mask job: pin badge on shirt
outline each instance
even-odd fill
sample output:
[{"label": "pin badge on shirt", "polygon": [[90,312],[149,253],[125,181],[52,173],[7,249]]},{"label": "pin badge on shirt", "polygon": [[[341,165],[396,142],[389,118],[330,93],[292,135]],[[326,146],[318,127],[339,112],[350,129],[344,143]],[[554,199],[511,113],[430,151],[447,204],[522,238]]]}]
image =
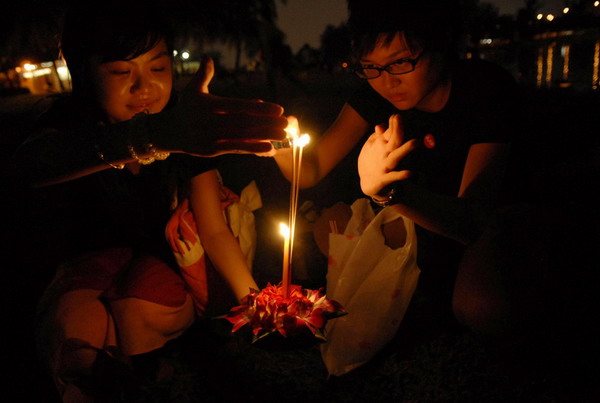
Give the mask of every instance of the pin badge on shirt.
[{"label": "pin badge on shirt", "polygon": [[428,134],[424,136],[423,141],[423,143],[427,149],[433,149],[435,146],[435,139],[433,135],[432,134]]}]

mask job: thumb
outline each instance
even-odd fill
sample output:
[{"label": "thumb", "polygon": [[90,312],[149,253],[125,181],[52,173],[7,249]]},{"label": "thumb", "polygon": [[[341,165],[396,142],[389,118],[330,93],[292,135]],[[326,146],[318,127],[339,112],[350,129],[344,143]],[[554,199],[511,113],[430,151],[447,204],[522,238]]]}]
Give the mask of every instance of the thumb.
[{"label": "thumb", "polygon": [[213,77],[215,72],[214,63],[213,59],[209,57],[203,57],[202,64],[200,69],[202,73],[200,77],[201,80],[199,90],[202,93],[208,94],[209,92],[208,87]]},{"label": "thumb", "polygon": [[203,59],[200,67],[192,79],[189,83],[186,89],[187,93],[202,93],[209,94],[208,86],[214,75],[214,64],[213,60],[209,57],[203,57]]}]

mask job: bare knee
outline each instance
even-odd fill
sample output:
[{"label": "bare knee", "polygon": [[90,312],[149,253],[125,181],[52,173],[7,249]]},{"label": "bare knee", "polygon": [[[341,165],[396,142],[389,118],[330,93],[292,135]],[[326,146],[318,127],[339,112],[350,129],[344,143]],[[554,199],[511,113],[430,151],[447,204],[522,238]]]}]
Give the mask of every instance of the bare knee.
[{"label": "bare knee", "polygon": [[84,340],[94,347],[103,348],[106,334],[108,315],[105,305],[98,298],[101,291],[93,290],[78,290],[69,292],[62,296],[57,305],[54,315],[55,322],[65,339],[75,338]]},{"label": "bare knee", "polygon": [[135,298],[127,298],[111,301],[111,309],[117,326],[119,347],[122,352],[127,355],[141,354],[163,346],[168,341],[181,335],[193,322],[195,318],[193,303],[191,297],[188,295],[184,304],[178,307],[171,307]]},{"label": "bare knee", "polygon": [[480,290],[470,290],[463,288],[459,290],[455,289],[452,302],[454,314],[458,321],[472,330],[481,334],[492,337],[501,337],[510,332],[511,324],[511,317],[508,306],[505,300],[478,292]]},{"label": "bare knee", "polygon": [[498,249],[492,246],[489,239],[484,237],[468,249],[463,257],[457,274],[452,301],[453,310],[457,320],[474,331],[490,336],[500,336],[509,332],[511,318],[509,298],[506,289],[506,283],[505,272],[509,263],[498,253]]}]

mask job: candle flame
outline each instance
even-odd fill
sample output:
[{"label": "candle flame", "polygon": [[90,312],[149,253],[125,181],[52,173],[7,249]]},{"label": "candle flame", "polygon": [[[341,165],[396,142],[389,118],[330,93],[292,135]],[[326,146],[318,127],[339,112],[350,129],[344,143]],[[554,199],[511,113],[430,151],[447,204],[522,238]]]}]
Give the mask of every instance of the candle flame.
[{"label": "candle flame", "polygon": [[306,132],[299,137],[294,140],[294,146],[300,147],[301,148],[308,144],[310,141],[310,137]]},{"label": "candle flame", "polygon": [[280,223],[279,226],[280,234],[286,239],[290,237],[290,231],[289,227],[285,224],[284,223]]}]

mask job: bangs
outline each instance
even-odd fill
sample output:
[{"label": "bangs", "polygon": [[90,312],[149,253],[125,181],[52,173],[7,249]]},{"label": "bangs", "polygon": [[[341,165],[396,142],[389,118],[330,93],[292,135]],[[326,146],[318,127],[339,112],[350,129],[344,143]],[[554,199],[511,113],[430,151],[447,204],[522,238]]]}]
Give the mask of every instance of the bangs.
[{"label": "bangs", "polygon": [[352,46],[352,57],[355,62],[357,62],[365,56],[374,51],[376,47],[381,45],[386,47],[389,46],[396,36],[399,35],[403,36],[405,42],[409,50],[413,51],[422,45],[416,40],[414,35],[410,32],[384,32],[386,33],[369,32],[354,39]]},{"label": "bangs", "polygon": [[348,7],[349,15],[348,24],[351,34],[353,51],[352,55],[355,59],[359,59],[374,50],[377,45],[388,45],[392,41],[396,34],[403,34],[408,47],[413,50],[418,47],[450,55],[455,52],[461,25],[460,10],[456,0],[368,0],[348,0]]},{"label": "bangs", "polygon": [[135,36],[130,36],[126,35],[117,37],[104,49],[99,49],[95,53],[101,56],[100,62],[103,63],[120,60],[132,60],[139,56],[148,52],[160,43],[161,39],[166,41],[169,52],[172,50],[167,38],[160,33],[156,32],[141,32]]}]

